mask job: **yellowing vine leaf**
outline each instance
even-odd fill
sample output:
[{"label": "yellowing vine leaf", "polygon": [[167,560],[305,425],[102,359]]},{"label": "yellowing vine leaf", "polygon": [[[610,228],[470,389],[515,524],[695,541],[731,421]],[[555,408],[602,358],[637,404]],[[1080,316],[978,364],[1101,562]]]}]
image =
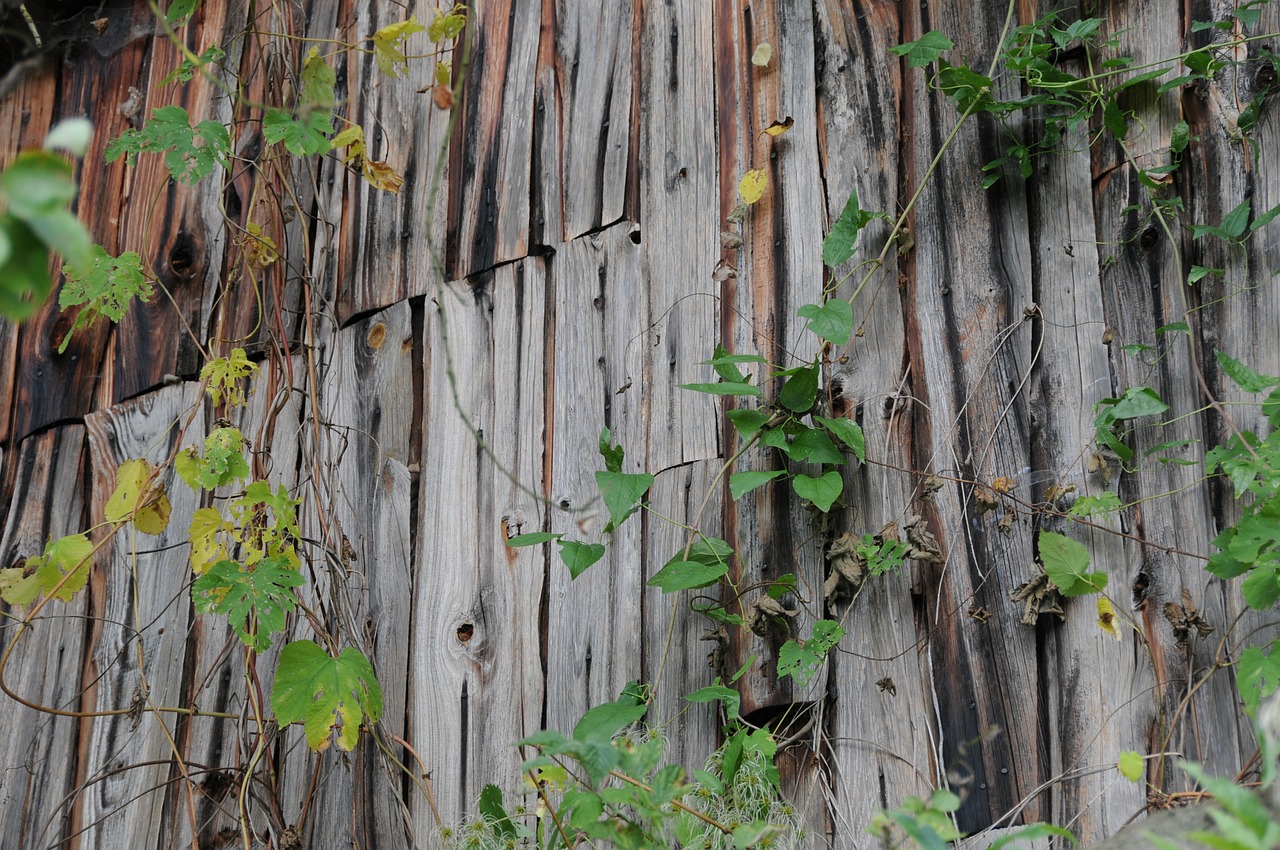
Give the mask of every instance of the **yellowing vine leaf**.
[{"label": "yellowing vine leaf", "polygon": [[247,260],[251,266],[259,270],[264,269],[276,262],[279,258],[279,252],[276,243],[268,236],[263,233],[260,225],[250,222],[246,228],[248,235],[244,241],[243,248]]},{"label": "yellowing vine leaf", "polygon": [[238,382],[259,371],[257,365],[249,361],[244,348],[234,348],[229,358],[213,358],[201,370],[200,377],[202,381],[208,381],[207,391],[215,405],[220,404],[224,394],[228,405],[236,406],[245,404],[245,395]]},{"label": "yellowing vine leaf", "polygon": [[756,203],[763,197],[767,184],[767,175],[764,169],[753,169],[746,172],[739,183],[739,193],[744,203],[751,206]]},{"label": "yellowing vine leaf", "polygon": [[203,574],[215,563],[228,558],[227,550],[218,539],[219,533],[231,533],[232,525],[224,520],[216,508],[200,508],[194,512],[188,534],[191,544],[190,561],[192,569],[197,575]]},{"label": "yellowing vine leaf", "polygon": [[85,534],[75,534],[47,541],[43,555],[28,557],[21,566],[0,570],[0,598],[11,605],[22,607],[29,605],[44,593],[52,593],[53,598],[67,602],[86,585],[93,563],[94,545]]},{"label": "yellowing vine leaf", "polygon": [[382,694],[372,667],[367,658],[354,648],[346,647],[336,659],[313,641],[301,640],[289,644],[281,651],[271,702],[280,726],[303,721],[307,743],[314,752],[324,751],[335,738],[340,749],[350,752],[358,742],[360,725],[366,720],[375,723],[382,714]]},{"label": "yellowing vine leaf", "polygon": [[372,37],[376,59],[380,69],[389,76],[397,78],[408,71],[407,59],[403,45],[408,36],[428,29],[411,17],[406,21],[388,25],[378,30]]},{"label": "yellowing vine leaf", "polygon": [[351,125],[333,138],[330,149],[336,150],[346,148],[343,158],[345,164],[354,170],[358,170],[366,181],[379,190],[397,193],[403,185],[403,177],[384,161],[370,161],[366,156],[367,152],[364,129],[359,125]]},{"label": "yellowing vine leaf", "polygon": [[1117,640],[1121,640],[1122,634],[1118,627],[1115,611],[1110,600],[1103,596],[1099,596],[1097,603],[1098,618],[1097,622],[1102,631],[1112,636]]},{"label": "yellowing vine leaf", "polygon": [[762,131],[763,133],[773,137],[778,137],[786,132],[794,126],[794,120],[791,116],[787,116],[783,121],[775,121]]},{"label": "yellowing vine leaf", "polygon": [[756,47],[751,58],[752,64],[758,67],[764,67],[769,64],[772,54],[772,46],[767,42],[763,42]]},{"label": "yellowing vine leaf", "polygon": [[139,530],[149,534],[161,534],[167,527],[172,508],[168,497],[162,485],[157,482],[148,483],[156,470],[146,459],[131,459],[121,464],[117,471],[117,485],[105,508],[104,514],[107,521],[116,524],[131,520]]}]

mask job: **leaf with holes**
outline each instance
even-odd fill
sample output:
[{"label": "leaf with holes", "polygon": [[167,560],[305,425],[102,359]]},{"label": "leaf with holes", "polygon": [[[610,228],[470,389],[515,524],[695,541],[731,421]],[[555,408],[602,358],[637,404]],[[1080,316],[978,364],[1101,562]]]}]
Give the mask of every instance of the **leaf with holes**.
[{"label": "leaf with holes", "polygon": [[186,110],[178,106],[165,106],[154,111],[149,121],[139,130],[129,129],[108,144],[105,152],[106,162],[113,162],[124,155],[131,166],[140,152],[163,153],[166,166],[172,178],[192,186],[211,173],[216,165],[225,165],[231,154],[231,141],[229,132],[225,126],[212,120],[203,121],[193,127]]},{"label": "leaf with holes", "polygon": [[334,739],[342,750],[351,751],[358,741],[360,725],[364,722],[375,723],[382,715],[382,694],[372,667],[367,658],[354,648],[346,647],[336,659],[311,640],[301,640],[288,644],[281,652],[271,697],[272,707],[281,726],[303,721],[308,746],[315,752],[324,751]]},{"label": "leaf with holes", "polygon": [[283,557],[264,558],[251,571],[232,561],[222,559],[195,581],[192,591],[196,610],[202,613],[225,614],[245,646],[259,653],[269,649],[273,635],[284,630],[286,614],[295,609],[297,600],[292,589],[305,583],[303,576]]},{"label": "leaf with holes", "polygon": [[42,594],[52,594],[52,598],[66,602],[86,586],[93,563],[94,544],[83,534],[74,534],[48,541],[42,555],[28,557],[22,566],[0,570],[0,598],[12,605],[24,607],[32,603]]},{"label": "leaf with holes", "polygon": [[145,303],[153,296],[152,283],[143,275],[140,256],[134,252],[127,252],[112,258],[101,246],[95,245],[93,249],[93,264],[87,269],[81,269],[70,262],[63,265],[66,281],[59,295],[59,305],[64,311],[72,307],[81,307],[70,330],[65,335],[58,348],[59,353],[64,353],[75,331],[93,326],[99,315],[113,322],[120,321],[135,297]]},{"label": "leaf with holes", "polygon": [[258,366],[249,360],[243,348],[234,348],[228,358],[213,358],[201,369],[200,380],[208,382],[207,392],[215,405],[220,404],[224,396],[228,405],[233,407],[245,404],[245,395],[238,382],[258,372]]}]

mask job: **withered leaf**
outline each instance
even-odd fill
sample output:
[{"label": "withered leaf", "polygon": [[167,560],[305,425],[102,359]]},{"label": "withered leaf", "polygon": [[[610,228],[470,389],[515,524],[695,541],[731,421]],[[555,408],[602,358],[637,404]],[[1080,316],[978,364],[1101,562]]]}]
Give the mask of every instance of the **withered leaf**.
[{"label": "withered leaf", "polygon": [[794,120],[791,116],[787,116],[783,121],[775,121],[763,130],[762,133],[776,138],[786,132],[794,126]]},{"label": "withered leaf", "polygon": [[940,565],[945,560],[936,537],[925,527],[921,516],[913,515],[904,521],[903,528],[906,532],[907,541],[912,547],[906,557],[912,559]]}]

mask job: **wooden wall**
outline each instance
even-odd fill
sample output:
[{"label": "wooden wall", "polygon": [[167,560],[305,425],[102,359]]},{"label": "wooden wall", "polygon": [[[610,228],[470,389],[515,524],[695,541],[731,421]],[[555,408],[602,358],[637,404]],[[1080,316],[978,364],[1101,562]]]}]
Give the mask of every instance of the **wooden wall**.
[{"label": "wooden wall", "polygon": [[[81,177],[80,216],[109,251],[139,250],[169,293],[56,349],[71,322],[51,303],[19,328],[0,322],[1,566],[40,550],[44,540],[98,523],[120,460],[167,457],[190,410],[183,446],[213,424],[198,398],[199,344],[240,338],[265,367],[242,419],[259,471],[308,500],[308,599],[373,656],[386,696],[385,730],[413,745],[445,820],[458,820],[490,781],[522,794],[512,741],[541,728],[564,728],[633,679],[654,679],[673,615],[672,653],[655,684],[673,759],[696,768],[717,743],[712,708],[682,704],[681,695],[712,682],[704,622],[645,584],[681,541],[659,515],[689,517],[738,441],[715,399],[676,388],[711,375],[701,362],[716,344],[792,366],[816,352],[795,311],[822,294],[821,240],[855,188],[865,208],[896,214],[923,185],[904,246],[854,303],[859,336],[825,377],[833,402],[863,424],[871,464],[847,472],[852,506],[819,527],[785,484],[761,489],[735,505],[718,491],[701,526],[734,542],[748,584],[795,572],[807,602],[798,629],[825,615],[842,619],[849,637],[806,692],[773,674],[777,643],[730,633],[730,668],[757,657],[742,683],[745,711],[758,720],[801,710],[814,724],[782,752],[787,781],[814,826],[812,846],[872,846],[863,829],[875,811],[949,780],[965,789],[962,829],[1046,820],[1100,839],[1142,808],[1146,793],[1112,769],[1120,750],[1181,752],[1233,776],[1253,749],[1229,669],[1189,695],[1241,607],[1238,588],[1208,578],[1200,560],[1231,506],[1223,493],[1196,485],[1202,468],[1158,463],[1119,481],[1128,510],[1086,540],[1144,634],[1113,641],[1096,627],[1092,600],[1068,602],[1066,619],[1025,626],[1009,592],[1033,574],[1033,523],[978,511],[966,481],[1013,477],[1022,504],[1040,503],[1050,485],[1096,494],[1104,482],[1088,472],[1094,403],[1135,384],[1155,387],[1180,420],[1137,443],[1223,439],[1222,423],[1203,408],[1184,339],[1154,333],[1198,306],[1197,350],[1221,348],[1266,374],[1280,374],[1279,230],[1229,249],[1178,234],[1187,261],[1227,270],[1191,290],[1176,279],[1170,245],[1143,214],[1151,204],[1119,150],[1081,129],[1029,179],[979,190],[982,164],[1003,154],[1003,138],[987,117],[968,122],[926,183],[926,169],[960,115],[888,48],[937,28],[978,68],[991,62],[1005,10],[978,0],[608,0],[478,0],[471,11],[470,62],[453,126],[429,95],[430,62],[390,80],[363,54],[337,57],[339,109],[370,131],[371,154],[405,174],[400,194],[378,193],[331,157],[288,171],[267,155],[256,120],[206,85],[160,86],[181,55],[154,30],[146,3],[113,5],[102,35],[58,50],[0,101],[0,162],[41,140],[57,119],[88,113],[97,131]],[[45,613],[10,661],[6,684],[53,715],[6,702],[0,748],[0,844],[21,847],[238,847],[237,795],[253,746],[238,643],[226,627],[192,614],[183,533],[200,500],[176,485],[170,531],[101,557],[87,594]],[[293,728],[272,741],[268,784],[249,805],[260,842],[273,848],[432,846],[429,803],[375,748],[313,756]],[[1194,221],[1216,222],[1248,195],[1256,212],[1280,204],[1280,126],[1264,108],[1254,151],[1232,136],[1240,111],[1266,81],[1229,72],[1180,93],[1134,101],[1142,162],[1159,165],[1178,119],[1192,129],[1178,188]],[[206,3],[182,34],[191,50],[222,43],[260,101],[275,96],[304,51],[294,42],[232,38],[247,27],[353,41],[407,15],[401,4],[322,0],[305,4]],[[192,189],[170,183],[154,159],[102,165],[103,145],[162,105],[232,124],[240,166]],[[626,470],[654,473],[653,509],[623,526],[601,562],[575,582],[549,548],[507,549],[503,536],[536,530],[599,534],[595,443],[603,425],[627,448]],[[824,548],[845,530],[861,534],[917,514],[939,542],[943,563],[909,562],[900,575],[869,585],[852,609],[823,610]],[[1136,0],[1089,4],[1138,61],[1172,56],[1204,42],[1189,26],[1221,5]],[[249,286],[222,217],[274,227],[287,259]],[[765,168],[770,188],[745,219],[741,248],[722,248],[720,233],[746,169]],[[1180,648],[1161,609],[1187,592],[1218,632]],[[251,220],[254,197],[293,186],[288,215]],[[230,716],[128,714],[143,698]],[[1017,0],[1017,20],[1030,21],[1050,4]],[[776,139],[759,131],[790,115],[796,126]],[[1209,358],[1208,385],[1237,399]],[[749,61],[762,41],[774,48],[768,67]],[[881,221],[863,235],[876,249],[889,230]],[[1268,7],[1258,31],[1276,30],[1280,14]],[[273,653],[256,663],[268,687]],[[436,156],[449,143],[435,196]],[[943,487],[922,499],[930,472]]]}]

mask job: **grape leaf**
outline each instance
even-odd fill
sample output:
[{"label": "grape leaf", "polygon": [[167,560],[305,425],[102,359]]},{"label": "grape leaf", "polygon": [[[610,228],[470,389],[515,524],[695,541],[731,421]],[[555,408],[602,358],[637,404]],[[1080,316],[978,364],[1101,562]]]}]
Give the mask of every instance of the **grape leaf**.
[{"label": "grape leaf", "polygon": [[63,268],[66,281],[59,295],[59,306],[64,310],[76,306],[82,306],[70,330],[64,336],[58,348],[59,354],[65,351],[75,331],[92,326],[100,314],[114,323],[120,320],[135,297],[146,303],[153,295],[153,285],[143,276],[140,256],[134,252],[127,252],[112,258],[99,244],[92,248],[93,262],[86,272],[68,261]]},{"label": "grape leaf", "polygon": [[267,557],[249,571],[234,561],[220,560],[194,582],[192,593],[196,609],[202,613],[217,613],[226,615],[245,646],[260,654],[270,647],[272,636],[285,629],[285,615],[296,607],[296,597],[291,589],[306,583],[303,577],[284,557]]},{"label": "grape leaf", "polygon": [[448,13],[439,9],[428,30],[428,38],[434,43],[456,38],[461,33],[466,21],[465,15],[457,11],[458,7]]},{"label": "grape leaf", "polygon": [[180,452],[175,459],[175,467],[178,474],[192,489],[212,489],[250,477],[250,468],[242,453],[243,437],[240,431],[231,427],[216,428],[206,439],[204,457],[197,456],[192,447]]},{"label": "grape leaf", "polygon": [[1145,770],[1145,762],[1141,755],[1134,751],[1124,751],[1120,753],[1117,765],[1118,769],[1122,775],[1132,782],[1139,782]]},{"label": "grape leaf", "polygon": [[74,534],[47,541],[43,555],[28,557],[22,566],[0,570],[0,598],[12,605],[23,607],[33,602],[42,594],[52,592],[53,598],[67,602],[86,585],[93,565],[93,544],[85,534]]},{"label": "grape leaf", "polygon": [[408,62],[403,44],[410,35],[428,30],[412,16],[408,20],[383,27],[374,33],[372,37],[377,64],[382,72],[393,78],[399,78],[408,71]]},{"label": "grape leaf", "polygon": [[271,144],[282,143],[288,151],[297,156],[306,156],[324,152],[330,149],[329,136],[333,134],[332,111],[324,109],[308,109],[296,116],[284,109],[273,107],[267,110],[262,123],[263,137]]},{"label": "grape leaf", "polygon": [[200,380],[208,382],[207,391],[215,405],[220,404],[224,395],[229,406],[236,406],[245,404],[245,395],[238,382],[258,372],[258,366],[247,359],[244,348],[234,348],[229,358],[213,358],[201,369]]},{"label": "grape leaf", "polygon": [[190,561],[193,572],[203,574],[215,563],[227,558],[226,548],[216,536],[221,533],[230,533],[234,527],[224,520],[216,508],[199,508],[194,512],[187,536],[191,544]]},{"label": "grape leaf", "polygon": [[311,640],[300,640],[288,644],[281,652],[271,698],[272,707],[281,726],[303,721],[307,743],[314,752],[324,751],[334,739],[342,750],[351,751],[357,743],[361,722],[377,722],[382,713],[382,694],[372,667],[367,658],[354,648],[346,647],[336,659]]},{"label": "grape leaf", "polygon": [[230,134],[225,126],[212,120],[203,121],[192,127],[186,109],[178,106],[166,106],[155,110],[150,119],[141,130],[129,129],[108,144],[105,153],[107,162],[113,162],[124,155],[130,166],[134,164],[137,154],[144,152],[165,153],[164,161],[173,179],[192,185],[211,174],[215,165],[225,165],[231,153]]},{"label": "grape leaf", "polygon": [[1076,596],[1102,591],[1107,583],[1106,573],[1086,573],[1091,562],[1087,548],[1082,544],[1056,532],[1041,531],[1037,543],[1038,553],[1047,575],[1063,596]]}]

